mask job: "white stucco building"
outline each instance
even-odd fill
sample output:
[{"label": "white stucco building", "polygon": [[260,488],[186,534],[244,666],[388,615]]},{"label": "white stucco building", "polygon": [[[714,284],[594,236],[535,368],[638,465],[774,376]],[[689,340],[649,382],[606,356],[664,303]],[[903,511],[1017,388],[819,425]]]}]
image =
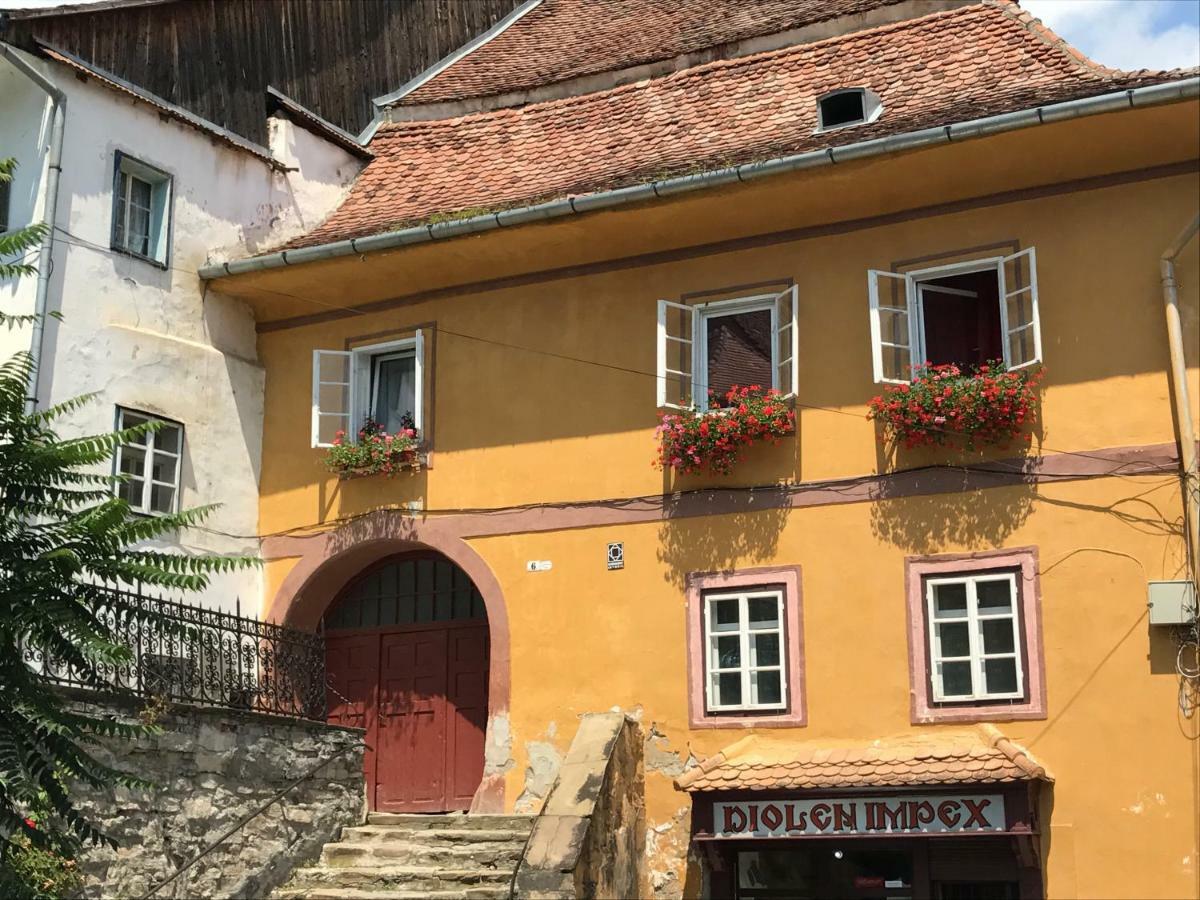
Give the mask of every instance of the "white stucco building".
[{"label": "white stucco building", "polygon": [[[202,530],[187,530],[171,544],[185,552],[257,555],[258,499],[264,376],[256,360],[255,322],[243,305],[205,294],[196,270],[205,262],[261,251],[315,226],[341,199],[367,155],[349,135],[274,96],[267,147],[259,146],[53,49],[37,55],[7,48],[0,58],[0,157],[15,157],[20,164],[6,200],[8,228],[46,220],[53,113],[52,99],[21,63],[52,83],[65,96],[65,130],[45,309],[63,317],[48,319],[39,342],[31,328],[0,332],[0,358],[28,349],[41,359],[36,399],[41,407],[89,392],[95,399],[60,425],[62,435],[97,433],[150,415],[167,421],[148,447],[127,447],[113,464],[134,478],[123,489],[132,506],[145,514],[219,503]],[[240,599],[244,615],[259,614],[260,574],[252,569],[216,579],[200,602],[229,609]],[[0,309],[15,314],[34,312],[38,280],[30,277],[0,284]]]}]

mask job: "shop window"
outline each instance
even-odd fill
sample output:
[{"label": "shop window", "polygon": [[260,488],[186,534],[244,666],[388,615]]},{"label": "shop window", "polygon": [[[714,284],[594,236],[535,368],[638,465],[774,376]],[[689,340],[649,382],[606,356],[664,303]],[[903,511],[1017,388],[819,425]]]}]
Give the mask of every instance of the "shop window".
[{"label": "shop window", "polygon": [[803,726],[805,719],[799,570],[793,566],[740,571],[732,574],[694,574],[688,577],[688,631],[691,719],[693,727],[735,727],[752,724],[765,726]]},{"label": "shop window", "polygon": [[925,362],[973,367],[991,360],[1000,360],[1012,370],[1042,362],[1035,250],[1030,248],[1017,254],[904,273],[872,270],[868,273],[874,377],[877,382],[902,383],[911,379],[913,369]]},{"label": "shop window", "polygon": [[114,250],[141,258],[162,266],[167,266],[169,244],[172,179],[168,174],[117,151],[115,159],[112,232],[111,245]]},{"label": "shop window", "polygon": [[779,293],[687,305],[664,300],[658,302],[657,402],[660,407],[706,409],[723,405],[726,392],[734,385],[771,387],[790,396],[798,391],[797,359],[798,345],[796,288],[792,287]]},{"label": "shop window", "polygon": [[117,448],[114,467],[117,474],[126,476],[126,480],[116,486],[115,491],[118,497],[125,500],[133,511],[153,515],[173,513],[177,510],[184,435],[183,424],[149,414],[118,407],[116,425],[118,429],[125,429],[151,422],[159,423],[157,430],[147,432]]},{"label": "shop window", "polygon": [[313,366],[311,441],[313,447],[331,447],[339,431],[352,438],[369,420],[390,434],[411,426],[422,434],[424,385],[424,342],[422,330],[417,330],[414,338],[360,347],[348,351],[314,350]]},{"label": "shop window", "polygon": [[1045,718],[1045,688],[1042,669],[1041,630],[1035,552],[1029,549],[950,557],[909,558],[908,565],[908,594],[913,713],[914,722],[1033,718]]}]

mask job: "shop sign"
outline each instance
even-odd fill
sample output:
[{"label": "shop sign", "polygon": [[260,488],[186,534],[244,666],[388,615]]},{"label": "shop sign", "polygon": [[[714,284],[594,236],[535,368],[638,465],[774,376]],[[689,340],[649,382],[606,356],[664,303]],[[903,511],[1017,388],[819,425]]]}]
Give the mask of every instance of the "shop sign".
[{"label": "shop sign", "polygon": [[842,799],[773,800],[714,802],[714,834],[719,837],[744,837],[777,838],[796,836],[836,834],[844,835],[890,833],[948,833],[978,831],[1004,831],[1006,823],[1003,796],[992,795],[915,795]]}]

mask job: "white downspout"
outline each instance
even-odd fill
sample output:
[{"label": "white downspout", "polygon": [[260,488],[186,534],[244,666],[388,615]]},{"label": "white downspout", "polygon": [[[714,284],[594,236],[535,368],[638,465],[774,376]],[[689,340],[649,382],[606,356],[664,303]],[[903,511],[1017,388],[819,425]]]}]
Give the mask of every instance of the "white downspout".
[{"label": "white downspout", "polygon": [[1200,560],[1200,470],[1198,466],[1195,434],[1188,389],[1186,363],[1175,273],[1175,260],[1200,229],[1200,213],[1189,223],[1159,259],[1170,356],[1170,374],[1176,409],[1176,433],[1180,449],[1182,486],[1188,546],[1189,577],[1197,583]]},{"label": "white downspout", "polygon": [[10,45],[0,42],[0,54],[49,96],[52,104],[52,122],[47,174],[44,222],[47,228],[47,233],[40,247],[37,268],[37,283],[30,351],[34,372],[32,391],[27,403],[27,412],[32,414],[38,403],[43,350],[44,324],[48,303],[49,283],[52,272],[52,256],[65,128],[66,95],[56,84],[32,66]]}]

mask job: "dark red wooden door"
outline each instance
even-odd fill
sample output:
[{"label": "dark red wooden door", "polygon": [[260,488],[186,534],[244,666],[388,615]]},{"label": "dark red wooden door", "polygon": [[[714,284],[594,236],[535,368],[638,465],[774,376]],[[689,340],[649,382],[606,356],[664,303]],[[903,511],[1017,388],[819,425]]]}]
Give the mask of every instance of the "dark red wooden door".
[{"label": "dark red wooden door", "polygon": [[484,742],[487,714],[489,662],[488,655],[488,631],[486,625],[471,625],[448,629],[448,671],[446,803],[453,809],[468,809],[482,779],[484,758]]},{"label": "dark red wooden door", "polygon": [[366,729],[367,750],[364,757],[364,769],[369,785],[374,778],[377,720],[377,691],[379,668],[379,639],[377,635],[361,634],[326,638],[326,669],[329,688],[327,695],[328,721],[332,724]]},{"label": "dark red wooden door", "polygon": [[484,734],[487,714],[488,636],[486,624],[473,621],[440,623],[327,637],[327,664],[331,679],[329,722],[367,728],[366,741],[373,751],[364,762],[370,808],[388,812],[437,812],[468,809],[482,777]]},{"label": "dark red wooden door", "polygon": [[379,728],[376,769],[375,809],[388,812],[436,812],[445,810],[446,704],[447,663],[445,629],[383,635],[380,657]]}]

